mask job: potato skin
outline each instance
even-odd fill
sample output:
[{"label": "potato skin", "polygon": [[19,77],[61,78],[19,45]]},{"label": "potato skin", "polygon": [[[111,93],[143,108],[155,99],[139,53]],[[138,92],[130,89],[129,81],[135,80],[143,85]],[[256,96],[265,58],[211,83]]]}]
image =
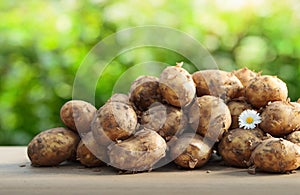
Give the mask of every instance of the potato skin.
[{"label": "potato skin", "polygon": [[141,111],[144,111],[148,109],[153,103],[162,101],[162,99],[159,87],[159,80],[157,77],[151,76],[140,76],[133,82],[130,88],[130,102],[132,102],[135,108],[136,108]]},{"label": "potato skin", "polygon": [[294,170],[298,168],[300,164],[300,147],[295,144],[289,141],[285,140],[281,138],[270,138],[265,140],[258,145],[251,154],[250,161],[255,167],[262,171],[283,173],[288,172]]},{"label": "potato skin", "polygon": [[238,119],[240,115],[243,111],[248,109],[252,109],[252,106],[249,104],[244,100],[235,99],[235,100],[230,101],[227,105],[230,111],[231,115],[232,122],[230,128],[231,129],[239,128],[239,123]]},{"label": "potato skin", "polygon": [[133,171],[142,171],[151,170],[153,167],[153,165],[166,155],[167,144],[163,138],[159,134],[152,130],[146,129],[144,128],[136,133],[128,139],[121,142],[110,145],[108,153],[110,161],[110,165],[122,170]]},{"label": "potato skin", "polygon": [[262,141],[264,134],[260,129],[245,130],[243,129],[238,128],[236,129],[231,130],[225,134],[218,146],[218,149],[219,153],[222,157],[226,164],[230,166],[241,167],[248,167],[248,162],[250,158],[252,152],[258,144],[260,144]]},{"label": "potato skin", "polygon": [[165,100],[167,103],[177,107],[183,107],[187,106],[192,102],[194,97],[195,97],[196,91],[195,84],[193,80],[191,75],[184,69],[181,67],[183,63],[177,63],[177,65],[175,66],[170,66],[164,69],[160,75],[159,86],[163,100]]},{"label": "potato skin", "polygon": [[291,133],[286,136],[286,140],[291,141],[293,143],[298,145],[299,147],[300,145],[300,131],[295,131]]},{"label": "potato skin", "polygon": [[216,97],[220,97],[222,99],[226,102],[232,99],[239,97],[242,89],[243,89],[243,86],[239,79],[232,73],[219,70],[204,70],[193,73],[192,77],[196,85],[197,96],[200,97],[204,95],[211,95]]},{"label": "potato skin", "polygon": [[220,140],[225,132],[228,130],[231,124],[231,117],[230,112],[227,106],[222,99],[208,95],[204,95],[206,96],[198,97],[195,101],[190,108],[189,113],[189,122],[192,128],[197,131],[197,133],[204,137],[216,142]]},{"label": "potato skin", "polygon": [[76,149],[80,139],[79,135],[68,129],[61,127],[50,129],[42,132],[35,136],[28,145],[27,149],[27,153],[30,160],[31,160],[32,166],[54,166],[58,165],[64,161],[69,159],[76,155]]},{"label": "potato skin", "polygon": [[94,136],[97,142],[101,145],[105,145],[109,144],[113,141],[123,140],[128,138],[132,134],[133,134],[136,128],[137,124],[137,117],[135,112],[133,108],[126,104],[119,102],[108,102],[97,111],[94,118],[92,122],[91,128]]},{"label": "potato skin", "polygon": [[168,141],[173,138],[172,137],[176,135],[180,135],[186,126],[188,121],[187,116],[183,113],[182,109],[168,105],[159,104],[155,106],[150,108],[145,112],[143,114],[141,118],[141,125],[145,127],[153,130],[157,132],[167,141]]},{"label": "potato skin", "polygon": [[102,146],[96,143],[96,142],[91,131],[89,133],[85,135],[79,143],[78,145],[76,155],[77,153],[77,160],[79,160],[81,164],[87,167],[96,167],[105,165],[105,162],[107,162],[107,148],[106,146]]},{"label": "potato skin", "polygon": [[209,160],[212,153],[212,145],[214,144],[211,144],[205,141],[204,140],[200,135],[189,133],[185,133],[178,138],[172,146],[171,144],[171,158],[174,159],[174,163],[184,168],[191,169],[202,167]]},{"label": "potato skin", "polygon": [[283,136],[288,134],[300,128],[300,107],[294,105],[288,102],[284,101],[276,101],[271,103],[265,108],[261,114],[261,122],[259,126],[263,131],[272,135],[273,136]]},{"label": "potato skin", "polygon": [[256,108],[258,108],[265,107],[269,102],[278,101],[283,101],[287,100],[288,94],[288,90],[286,85],[283,81],[278,78],[274,76],[265,75],[263,76],[259,76],[254,79],[246,88],[245,92],[245,96],[248,102]]},{"label": "potato skin", "polygon": [[80,100],[72,100],[67,102],[61,107],[60,114],[61,119],[66,126],[72,130],[77,131],[75,132],[85,133],[89,131],[90,131],[90,126],[93,119],[95,113],[97,109],[91,104],[87,102]]},{"label": "potato skin", "polygon": [[243,89],[241,92],[242,97],[243,96],[245,95],[245,91],[246,87],[250,84],[252,80],[256,78],[256,77],[260,75],[260,73],[257,73],[248,69],[249,68],[244,67],[244,68],[239,69],[235,71],[233,71],[233,73],[241,82],[244,88]]},{"label": "potato skin", "polygon": [[130,101],[129,100],[129,96],[125,94],[117,93],[115,94],[114,94],[108,99],[107,103],[112,102],[118,102],[126,104],[132,106]]}]

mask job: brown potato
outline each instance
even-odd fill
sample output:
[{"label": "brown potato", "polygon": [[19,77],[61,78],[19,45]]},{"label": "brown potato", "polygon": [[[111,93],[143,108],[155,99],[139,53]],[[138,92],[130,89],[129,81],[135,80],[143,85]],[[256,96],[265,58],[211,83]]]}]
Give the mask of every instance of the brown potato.
[{"label": "brown potato", "polygon": [[182,67],[183,63],[177,63],[177,65],[175,66],[170,66],[164,69],[161,74],[160,76],[159,85],[161,93],[162,96],[165,101],[170,104],[177,107],[184,107],[188,105],[192,102],[196,92],[195,85],[191,75],[184,69]]},{"label": "brown potato", "polygon": [[107,103],[112,102],[118,102],[126,104],[132,106],[129,100],[129,99],[128,95],[124,94],[117,93],[115,94],[114,94],[111,96],[107,102]]},{"label": "brown potato", "polygon": [[289,141],[285,140],[281,138],[269,138],[260,143],[253,151],[250,158],[250,162],[257,168],[262,171],[283,173],[291,171],[297,169],[300,165],[300,147],[295,144]]},{"label": "brown potato", "polygon": [[105,145],[109,144],[114,141],[122,140],[127,139],[130,135],[134,133],[137,125],[137,117],[135,112],[133,108],[126,104],[119,102],[108,102],[97,111],[91,126],[92,131],[95,139],[101,145]]},{"label": "brown potato", "polygon": [[138,110],[143,111],[147,110],[153,103],[162,101],[161,95],[159,87],[159,80],[157,77],[151,76],[139,76],[132,84],[130,90],[130,100]]},{"label": "brown potato", "polygon": [[151,170],[153,167],[153,165],[166,155],[167,144],[163,138],[159,134],[152,130],[146,129],[142,129],[136,133],[128,139],[124,141],[110,145],[108,153],[110,161],[110,165],[114,166],[114,167],[122,170],[131,171],[142,171]]},{"label": "brown potato", "polygon": [[300,146],[300,131],[295,131],[291,133],[286,136],[286,138],[287,140],[292,142],[293,143],[298,144],[296,145]]},{"label": "brown potato", "polygon": [[167,141],[169,141],[175,135],[180,135],[184,129],[187,124],[187,118],[186,116],[180,108],[174,107],[170,105],[157,104],[156,106],[150,108],[145,112],[143,114],[141,118],[141,125],[145,127],[153,130],[157,132]]},{"label": "brown potato", "polygon": [[244,100],[235,99],[235,100],[230,101],[227,105],[230,111],[231,115],[232,122],[230,128],[231,129],[239,128],[239,123],[238,119],[240,115],[243,111],[248,109],[252,109],[252,106],[249,104]]},{"label": "brown potato", "polygon": [[260,73],[257,73],[252,71],[245,67],[238,70],[234,71],[233,72],[233,73],[241,82],[244,88],[243,89],[241,93],[242,96],[246,95],[245,94],[245,88],[250,84],[252,80],[256,78],[256,77],[260,75]]},{"label": "brown potato", "polygon": [[276,101],[271,103],[263,110],[263,111],[261,115],[261,122],[259,125],[261,129],[265,132],[270,134],[273,136],[283,136],[288,134],[300,128],[300,107],[293,104],[289,102],[283,101]]},{"label": "brown potato", "polygon": [[262,140],[264,136],[264,132],[259,129],[246,130],[237,128],[230,131],[225,134],[218,146],[218,149],[219,153],[222,157],[226,164],[230,166],[243,167],[248,167],[248,162],[250,158],[252,152],[255,148]]},{"label": "brown potato", "polygon": [[198,97],[192,105],[189,111],[189,121],[193,129],[197,130],[197,133],[204,137],[216,142],[220,140],[225,132],[228,130],[231,124],[231,117],[230,112],[227,106],[222,99],[208,95],[204,95],[206,96]]},{"label": "brown potato", "polygon": [[28,145],[27,149],[27,153],[30,160],[31,160],[32,166],[54,166],[58,165],[64,161],[69,159],[76,155],[76,149],[80,139],[79,135],[68,129],[62,127],[58,127],[44,131],[35,136]]},{"label": "brown potato", "polygon": [[230,100],[238,97],[241,95],[241,91],[243,88],[243,86],[239,79],[232,73],[219,70],[201,70],[203,71],[198,71],[193,74],[193,79],[196,85],[197,94],[198,98],[204,95],[210,95],[221,98],[222,99],[226,102]]},{"label": "brown potato", "polygon": [[278,78],[274,76],[264,75],[266,76],[259,76],[257,77],[246,87],[245,92],[245,96],[249,103],[255,107],[255,108],[259,108],[264,107],[270,102],[277,101],[283,101],[287,100],[288,94],[288,90],[286,85],[283,81]]},{"label": "brown potato", "polygon": [[93,119],[95,113],[97,109],[91,104],[87,102],[79,100],[72,100],[67,102],[61,107],[60,114],[61,119],[66,126],[73,130],[77,132],[84,133],[90,131],[90,126]]},{"label": "brown potato", "polygon": [[96,143],[96,142],[93,136],[92,132],[90,132],[86,134],[79,143],[78,145],[76,155],[77,153],[77,160],[79,160],[81,164],[87,167],[94,167],[101,166],[105,165],[105,162],[108,162],[107,152],[107,148],[106,146],[102,146]]},{"label": "brown potato", "polygon": [[172,146],[171,144],[171,158],[174,159],[174,163],[184,168],[192,169],[201,167],[202,166],[209,160],[212,153],[212,144],[205,141],[204,140],[200,135],[189,133],[185,133],[178,138]]}]

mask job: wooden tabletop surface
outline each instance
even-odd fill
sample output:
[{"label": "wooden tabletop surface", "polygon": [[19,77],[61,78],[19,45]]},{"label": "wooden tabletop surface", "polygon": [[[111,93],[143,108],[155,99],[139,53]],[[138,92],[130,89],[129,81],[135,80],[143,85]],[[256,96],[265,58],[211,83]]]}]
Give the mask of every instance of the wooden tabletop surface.
[{"label": "wooden tabletop surface", "polygon": [[277,174],[257,173],[254,175],[248,173],[246,169],[239,169],[212,164],[197,170],[188,171],[186,170],[178,170],[175,166],[171,165],[149,172],[134,174],[119,174],[118,171],[110,167],[90,168],[86,168],[77,164],[67,164],[57,167],[38,168],[30,166],[30,162],[26,154],[26,147],[0,147],[0,195],[13,194],[86,194],[143,194],[178,194],[182,195],[195,194],[243,194],[241,195],[250,194],[279,194],[283,195],[290,194],[300,194],[300,170],[292,174]]}]

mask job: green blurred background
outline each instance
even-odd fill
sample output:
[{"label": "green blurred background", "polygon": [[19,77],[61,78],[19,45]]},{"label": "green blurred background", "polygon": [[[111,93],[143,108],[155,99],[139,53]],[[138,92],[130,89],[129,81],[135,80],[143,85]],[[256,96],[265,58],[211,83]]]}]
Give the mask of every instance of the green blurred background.
[{"label": "green blurred background", "polygon": [[[67,101],[72,98],[72,87],[76,71],[87,54],[100,40],[122,29],[142,25],[160,25],[178,29],[191,35],[205,46],[213,55],[220,69],[229,71],[240,68],[245,66],[256,71],[261,71],[265,74],[277,75],[287,83],[291,100],[297,100],[300,95],[300,21],[300,3],[296,0],[277,1],[267,0],[196,0],[192,1],[152,0],[77,0],[30,0],[24,1],[13,0],[0,2],[0,145],[26,145],[34,135],[43,130],[62,125],[59,116],[60,107]],[[133,64],[149,58],[165,63],[172,64],[181,59],[178,55],[153,49],[135,51],[117,57],[105,72],[103,84],[97,89],[96,102],[97,107],[101,106],[111,94],[116,79]]]}]

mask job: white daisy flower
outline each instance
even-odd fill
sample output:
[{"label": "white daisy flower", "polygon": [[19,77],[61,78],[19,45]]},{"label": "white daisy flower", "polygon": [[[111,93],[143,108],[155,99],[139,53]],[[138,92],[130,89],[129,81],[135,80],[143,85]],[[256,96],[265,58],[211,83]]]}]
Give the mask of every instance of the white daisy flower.
[{"label": "white daisy flower", "polygon": [[258,123],[259,124],[261,122],[261,118],[258,113],[254,110],[248,110],[250,109],[243,111],[240,115],[238,119],[239,121],[239,126],[240,128],[249,129],[254,129]]}]

